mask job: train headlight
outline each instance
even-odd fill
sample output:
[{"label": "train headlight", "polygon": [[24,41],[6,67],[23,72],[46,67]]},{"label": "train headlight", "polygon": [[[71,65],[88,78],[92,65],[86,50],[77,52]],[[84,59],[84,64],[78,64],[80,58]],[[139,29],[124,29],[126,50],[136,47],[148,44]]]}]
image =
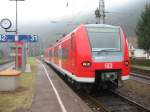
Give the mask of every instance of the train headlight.
[{"label": "train headlight", "polygon": [[91,62],[87,61],[83,61],[85,62],[82,62],[82,66],[85,67],[90,67],[91,66]]}]

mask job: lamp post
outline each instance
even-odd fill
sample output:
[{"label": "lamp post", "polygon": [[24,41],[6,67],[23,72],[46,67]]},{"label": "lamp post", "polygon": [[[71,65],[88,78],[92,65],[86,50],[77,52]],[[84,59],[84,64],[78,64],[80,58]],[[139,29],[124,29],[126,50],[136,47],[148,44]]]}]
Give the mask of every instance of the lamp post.
[{"label": "lamp post", "polygon": [[26,1],[24,0],[8,0],[11,1],[15,1],[16,3],[16,27],[15,31],[7,31],[6,29],[6,32],[15,32],[17,36],[18,34],[18,1]]}]

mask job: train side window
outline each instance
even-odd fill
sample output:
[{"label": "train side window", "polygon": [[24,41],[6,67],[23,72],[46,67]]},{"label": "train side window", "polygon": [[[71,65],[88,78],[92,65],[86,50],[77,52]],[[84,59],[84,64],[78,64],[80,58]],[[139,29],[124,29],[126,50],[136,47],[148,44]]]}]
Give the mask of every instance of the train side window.
[{"label": "train side window", "polygon": [[54,57],[56,57],[56,51],[54,49]]},{"label": "train side window", "polygon": [[54,49],[54,57],[58,57],[57,49]]},{"label": "train side window", "polygon": [[72,33],[71,36],[71,47],[73,51],[74,49],[74,33]]},{"label": "train side window", "polygon": [[54,57],[54,49],[52,49],[52,57]]},{"label": "train side window", "polygon": [[62,58],[64,59],[68,59],[68,49],[66,48],[62,48]]},{"label": "train side window", "polygon": [[49,51],[49,57],[51,57],[51,51]]},{"label": "train side window", "polygon": [[62,58],[62,49],[58,49],[58,57],[61,58]]}]

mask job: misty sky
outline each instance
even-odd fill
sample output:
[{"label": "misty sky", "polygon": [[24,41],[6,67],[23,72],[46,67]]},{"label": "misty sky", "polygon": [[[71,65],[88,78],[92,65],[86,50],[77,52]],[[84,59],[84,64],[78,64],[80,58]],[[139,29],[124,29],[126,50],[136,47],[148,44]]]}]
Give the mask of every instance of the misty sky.
[{"label": "misty sky", "polygon": [[[34,22],[32,21],[40,22],[46,20],[53,20],[70,17],[71,16],[75,16],[80,13],[83,12],[85,12],[89,10],[95,9],[95,7],[98,7],[98,1],[100,0],[25,0],[24,2],[20,1],[18,4],[19,15],[19,19],[22,21],[21,24],[25,24],[27,22]],[[5,18],[9,18],[12,20],[16,19],[15,18],[15,1],[4,0],[0,0],[0,5],[1,3],[0,10],[0,19]],[[106,9],[111,10],[121,7],[126,6],[126,4],[131,4],[136,1],[134,0],[105,0],[106,2]],[[137,2],[140,0],[136,0]],[[67,5],[68,2],[68,7]]]},{"label": "misty sky", "polygon": [[[78,25],[82,23],[95,23],[95,18],[94,11],[98,6],[98,4],[99,0],[24,0],[26,1],[22,1],[18,2],[18,17],[19,29],[19,33],[24,34],[38,34],[40,39],[44,40],[44,45],[47,41],[48,44],[59,38],[62,33],[67,33],[71,31]],[[106,11],[113,12],[111,13],[106,15],[107,24],[119,25],[123,27],[128,35],[134,35],[134,29],[142,11],[145,3],[150,1],[150,0],[105,0],[106,10]],[[13,25],[11,29],[15,29],[15,21],[14,23],[15,17],[15,1],[4,0],[0,0],[0,20],[4,18],[8,18],[12,21]],[[3,29],[1,27],[0,29],[0,34],[1,34],[5,33]]]}]

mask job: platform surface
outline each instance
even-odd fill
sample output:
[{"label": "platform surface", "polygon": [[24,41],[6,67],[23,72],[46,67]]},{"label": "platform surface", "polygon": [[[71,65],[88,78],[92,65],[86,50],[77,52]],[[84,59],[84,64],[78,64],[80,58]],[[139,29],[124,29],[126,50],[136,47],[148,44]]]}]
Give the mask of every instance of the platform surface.
[{"label": "platform surface", "polygon": [[60,77],[58,77],[56,73],[50,68],[46,65],[40,62],[38,64],[38,75],[36,80],[35,89],[35,94],[33,100],[33,104],[32,104],[30,112],[91,112],[91,111],[87,105],[69,88]]}]

